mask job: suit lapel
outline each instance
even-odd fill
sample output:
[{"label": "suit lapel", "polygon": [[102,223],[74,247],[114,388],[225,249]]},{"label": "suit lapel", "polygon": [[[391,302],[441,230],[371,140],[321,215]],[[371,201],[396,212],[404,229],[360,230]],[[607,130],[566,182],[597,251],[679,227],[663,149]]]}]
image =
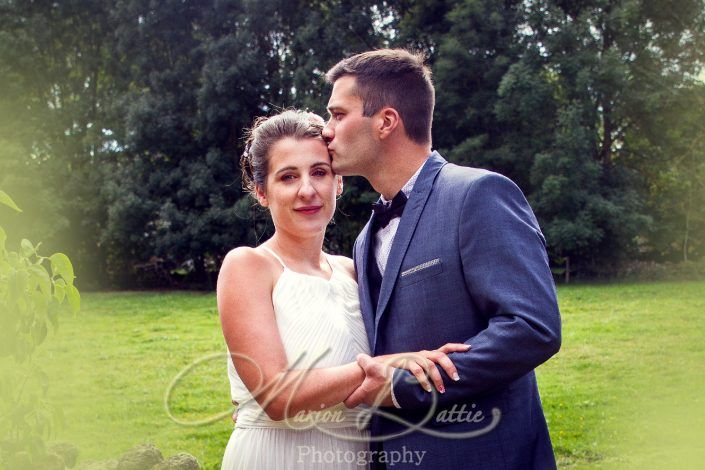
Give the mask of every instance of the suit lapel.
[{"label": "suit lapel", "polygon": [[372,222],[371,218],[361,232],[358,239],[360,242],[355,252],[355,264],[357,268],[358,286],[362,318],[364,323],[370,345],[371,351],[373,347],[372,341],[374,337],[374,331],[375,325],[374,320],[375,312],[370,293],[369,279],[367,275],[369,255],[371,244],[370,237],[374,235],[371,230]]},{"label": "suit lapel", "polygon": [[447,163],[435,150],[425,163],[415,183],[410,197],[401,219],[393,241],[384,274],[376,312],[374,328],[374,340],[372,346],[372,351],[374,354],[377,342],[379,321],[384,314],[398,277],[400,267],[421,214],[430,194],[435,179],[439,171]]}]

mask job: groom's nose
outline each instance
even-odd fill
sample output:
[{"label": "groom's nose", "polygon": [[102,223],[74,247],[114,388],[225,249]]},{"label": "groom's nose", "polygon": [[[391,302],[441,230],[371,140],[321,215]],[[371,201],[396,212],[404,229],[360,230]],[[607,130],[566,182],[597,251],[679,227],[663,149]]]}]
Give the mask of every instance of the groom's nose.
[{"label": "groom's nose", "polygon": [[334,136],[334,132],[331,126],[330,125],[330,120],[329,120],[324,127],[322,132],[322,136],[325,142],[328,143],[333,140]]}]

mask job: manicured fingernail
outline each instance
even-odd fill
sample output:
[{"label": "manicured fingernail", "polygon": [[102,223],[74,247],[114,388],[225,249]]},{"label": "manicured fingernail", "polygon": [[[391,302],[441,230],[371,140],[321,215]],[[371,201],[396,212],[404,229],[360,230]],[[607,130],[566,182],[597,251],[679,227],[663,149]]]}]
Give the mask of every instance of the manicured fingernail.
[{"label": "manicured fingernail", "polygon": [[443,387],[442,386],[439,390],[441,394],[444,394],[445,392],[445,388]]},{"label": "manicured fingernail", "polygon": [[454,373],[452,378],[453,378],[454,381],[459,381],[460,379],[459,375],[457,374],[459,373]]},{"label": "manicured fingernail", "polygon": [[425,387],[424,387],[427,392],[431,392],[432,391],[432,387],[429,385]]}]

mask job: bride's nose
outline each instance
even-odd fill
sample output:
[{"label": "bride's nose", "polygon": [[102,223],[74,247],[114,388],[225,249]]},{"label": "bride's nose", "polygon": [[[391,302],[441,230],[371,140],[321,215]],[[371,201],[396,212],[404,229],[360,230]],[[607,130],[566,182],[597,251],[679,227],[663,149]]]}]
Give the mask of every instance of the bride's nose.
[{"label": "bride's nose", "polygon": [[312,197],[316,194],[316,190],[313,186],[311,179],[304,177],[301,181],[298,192],[299,197],[303,199],[308,199]]}]

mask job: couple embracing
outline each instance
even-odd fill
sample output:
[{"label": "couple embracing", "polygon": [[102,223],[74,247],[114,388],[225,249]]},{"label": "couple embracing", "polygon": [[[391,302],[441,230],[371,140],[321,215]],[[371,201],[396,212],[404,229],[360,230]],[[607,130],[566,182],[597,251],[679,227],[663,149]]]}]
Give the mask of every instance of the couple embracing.
[{"label": "couple embracing", "polygon": [[[334,87],[328,103],[329,121],[310,113],[290,111],[254,121],[241,162],[245,186],[270,213],[276,230],[271,238],[256,248],[240,247],[226,255],[218,280],[218,306],[223,332],[230,353],[228,368],[232,399],[239,404],[236,426],[224,454],[222,469],[350,469],[354,468],[485,469],[555,469],[555,460],[533,370],[557,352],[561,341],[559,312],[542,233],[525,197],[515,183],[493,172],[451,164],[431,148],[431,125],[435,100],[431,74],[422,57],[406,50],[369,51],[340,61],[326,75]],[[351,259],[322,252],[323,241],[346,175],[362,175],[381,196],[355,244]]]}]

